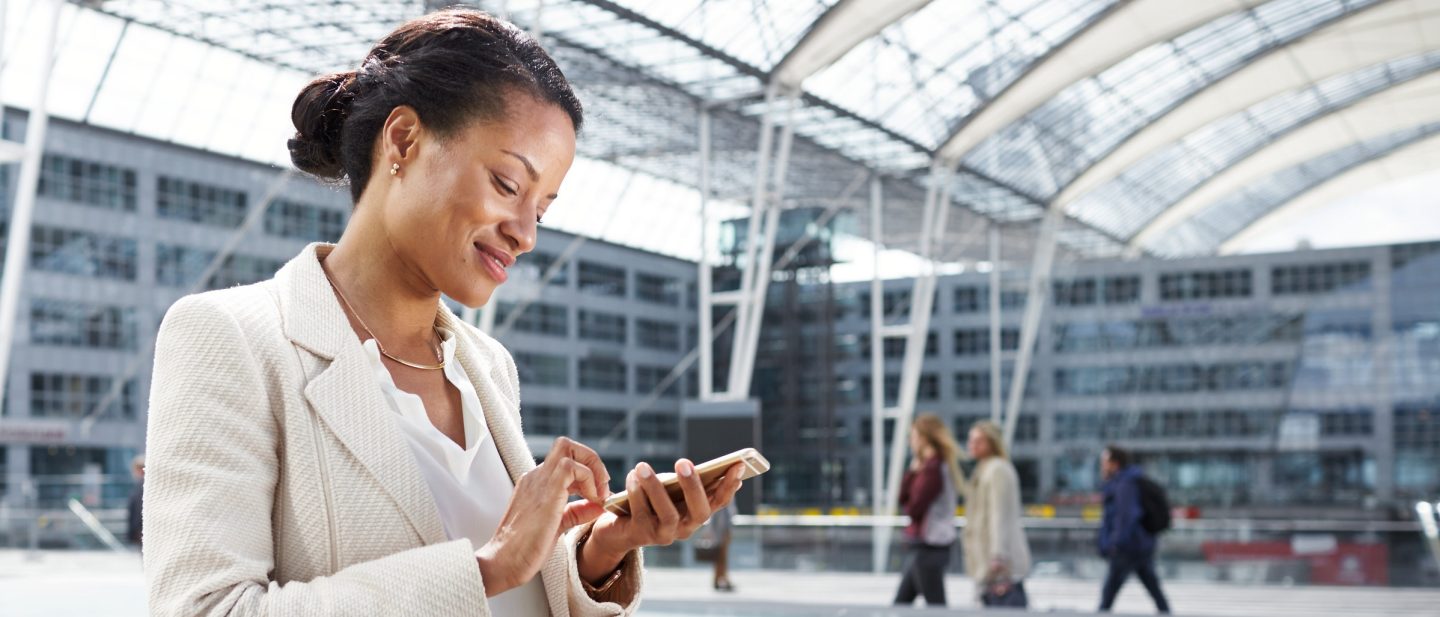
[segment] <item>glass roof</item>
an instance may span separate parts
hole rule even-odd
[[[1398,60],[1370,67],[1322,81],[1302,90],[1277,96],[1207,125],[1184,139],[1154,153],[1111,182],[1103,185],[1075,204],[1073,212],[1126,213],[1106,222],[1117,235],[1128,237],[1211,178],[1280,138],[1290,133],[1386,90],[1440,70],[1440,52]]]
[[[699,109],[712,110],[712,181],[718,201],[740,208],[751,194],[760,124],[767,113],[793,126],[796,137],[784,196],[788,204],[863,208],[866,191],[850,190],[856,179],[882,173],[887,187],[887,246],[908,249],[916,234],[899,223],[916,222],[934,152],[989,101],[1046,62],[1064,62],[1064,45],[1131,5],[1159,0],[936,0],[875,30],[806,80],[793,113],[764,98],[772,70],[825,21],[838,0],[489,0],[472,3],[508,18],[541,38],[574,83],[590,115],[579,148],[594,170],[632,170],[696,199]],[[73,1],[66,13],[52,99],[56,115],[284,166],[289,104],[301,85],[315,74],[351,67],[389,29],[437,4],[429,1],[352,0],[341,2],[181,0]],[[953,177],[950,196],[959,209],[1014,227],[1034,226],[1049,202],[1080,174],[1149,123],[1248,63],[1361,11],[1381,0],[1269,0],[1151,45],[1091,77],[1079,80],[968,152]],[[1074,256],[1116,255],[1136,231],[1206,178],[1291,129],[1430,65],[1392,62],[1283,95],[1156,150],[1121,176],[1071,203],[1061,242]],[[6,43],[15,59],[37,44],[35,30],[20,27],[31,3],[11,2]],[[11,61],[0,78],[6,103],[25,105],[33,63]],[[631,195],[628,208],[654,208]],[[863,236],[867,216],[855,216]]]
[[[1165,256],[1184,256],[1206,254],[1265,215],[1312,189],[1325,180],[1336,178],[1351,170],[1407,147],[1440,135],[1440,122],[1415,126],[1324,153],[1304,163],[1277,172],[1227,196],[1194,216],[1189,224],[1172,229],[1154,243],[1154,250]]]

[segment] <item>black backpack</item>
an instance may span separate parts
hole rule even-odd
[[[1141,474],[1137,479],[1140,501],[1143,513],[1140,523],[1143,528],[1152,535],[1157,535],[1170,529],[1172,525],[1171,507],[1165,489],[1153,480]]]

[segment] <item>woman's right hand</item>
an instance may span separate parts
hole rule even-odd
[[[475,553],[487,596],[494,596],[521,585],[533,578],[548,558],[558,537],[572,527],[593,521],[605,512],[603,504],[609,493],[609,475],[597,454],[588,447],[564,437],[557,437],[543,463],[522,476],[516,486],[507,509],[492,538]],[[585,499],[567,503],[569,496],[577,494]]]

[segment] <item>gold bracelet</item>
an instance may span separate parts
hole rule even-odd
[[[579,577],[583,588],[590,596],[594,597],[609,590],[622,575],[624,571],[625,562],[628,558],[628,553],[616,568],[598,587],[593,585],[587,580],[583,576]],[[577,542],[576,551],[578,557],[580,550],[590,537],[590,530],[587,530],[584,536]]]

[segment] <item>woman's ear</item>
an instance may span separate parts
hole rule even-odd
[[[408,105],[396,106],[385,121],[381,133],[382,142],[380,167],[388,168],[391,163],[400,163],[402,169],[408,161],[413,161],[416,154],[415,149],[424,128],[415,110]]]

